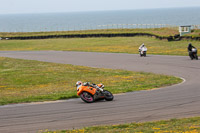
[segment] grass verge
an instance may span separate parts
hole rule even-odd
[[[79,66],[60,64],[52,63],[48,63],[36,61],[25,60],[0,57],[0,105],[3,105],[11,103],[17,103],[38,101],[55,100],[73,98],[77,97],[76,92],[75,83],[79,80],[84,81],[88,81],[92,83],[102,83],[107,87],[105,88],[113,93],[119,93],[157,88],[174,84],[179,83],[183,80],[175,77],[155,74],[139,72],[135,72],[120,70],[102,69]]]
[[[146,37],[116,37],[114,38],[82,38],[60,39],[52,39],[30,40],[1,40],[0,43],[0,51],[30,51],[35,50],[33,51],[42,50],[47,50],[68,51],[76,51],[97,52],[106,52],[123,53],[138,54],[138,47],[144,42],[148,49],[147,54],[171,55],[188,55],[187,50],[188,43],[190,43],[190,41],[172,41],[174,42],[162,41],[158,40],[158,39]],[[200,49],[200,45],[198,41],[193,41],[192,44],[199,49]]]
[[[153,34],[155,35],[168,37],[169,36],[173,36],[177,34],[179,34],[178,29],[178,27],[174,27],[176,28],[155,28],[137,29],[109,29],[95,30],[91,30],[73,31],[61,31],[43,32],[0,32],[0,37],[18,37],[35,36],[40,36],[57,35],[63,35],[84,34],[107,34],[124,33],[146,33]]]
[[[193,118],[175,119],[173,119],[166,121],[149,122],[143,123],[137,123],[125,124],[109,126],[103,126],[87,127],[82,129],[72,130],[54,131],[49,131],[47,130],[43,132],[46,133],[199,133],[200,131],[200,117],[195,117]]]
[[[184,35],[186,36],[199,37],[200,37],[200,29],[194,29],[196,30],[191,30],[193,31],[189,34]]]

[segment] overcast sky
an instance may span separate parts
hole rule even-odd
[[[159,8],[163,8],[184,7],[200,7],[200,0],[0,0],[0,14],[6,14],[27,13],[41,13],[56,12],[60,12],[89,11],[93,11],[112,10],[127,10],[142,9]]]

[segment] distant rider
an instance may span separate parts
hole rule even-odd
[[[194,46],[193,47],[191,43],[189,43],[188,46],[188,52],[192,52],[192,48],[195,48],[196,49]]]
[[[143,42],[142,44],[139,48],[139,52],[143,51],[142,50],[142,48],[146,48],[146,47]]]
[[[81,86],[89,86],[97,89],[97,92],[101,92],[99,91],[103,92],[104,90],[103,91],[104,86],[105,85],[101,84],[103,86],[99,87],[99,86],[95,84],[91,84],[88,82],[84,82],[84,83],[81,81],[77,81],[76,84],[77,89]]]
[[[193,55],[192,54],[192,48],[197,49],[193,46],[192,45],[191,43],[188,44],[188,48],[189,56]],[[197,55],[197,50],[196,53]]]

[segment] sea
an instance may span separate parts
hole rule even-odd
[[[200,7],[191,7],[189,8],[175,8],[153,9],[149,9],[129,10],[107,11],[78,12],[55,13],[27,14],[0,14],[0,32],[31,32],[54,31],[67,31],[86,30],[105,29],[128,28],[138,28],[138,25],[143,25],[141,24],[147,25],[158,26],[162,27],[164,25],[176,26],[189,25],[200,25]]]

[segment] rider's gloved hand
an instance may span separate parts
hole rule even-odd
[[[83,86],[89,86],[89,82],[85,82],[84,81]]]

